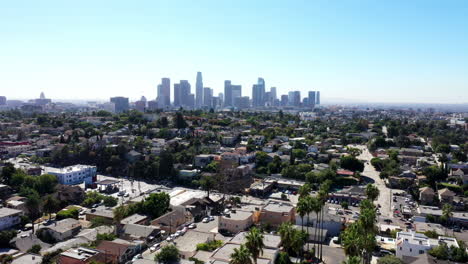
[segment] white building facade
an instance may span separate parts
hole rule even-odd
[[[449,247],[454,246],[459,247],[456,239],[448,237],[439,236],[438,239],[432,239],[427,237],[426,235],[414,232],[398,232],[396,240],[396,256],[401,259],[404,256],[410,256],[412,257],[424,254],[430,249],[444,243]]]
[[[56,176],[60,184],[69,185],[73,185],[85,183],[86,184],[93,184],[95,181],[97,170],[96,166],[82,165],[74,165],[66,167],[62,168],[45,167],[44,170],[46,174],[50,174]]]
[[[3,230],[9,229],[19,224],[20,224],[21,220],[20,216],[24,213],[20,210],[19,210],[3,207],[4,208],[0,208],[0,231]]]

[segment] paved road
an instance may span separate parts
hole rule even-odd
[[[383,180],[379,176],[379,172],[375,170],[375,169],[370,163],[370,161],[373,157],[371,153],[370,153],[365,145],[353,145],[352,147],[360,148],[362,152],[357,158],[365,161],[365,167],[362,175],[367,177],[373,180],[375,185],[379,188],[380,194],[376,202],[381,205],[380,209],[382,216],[393,217],[391,208],[392,198],[392,190],[386,186]]]

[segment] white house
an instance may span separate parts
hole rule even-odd
[[[0,230],[3,230],[8,229],[16,225],[20,224],[21,221],[20,216],[24,213],[20,210],[19,210],[3,207],[4,208],[0,208]]]
[[[452,246],[459,247],[456,239],[448,237],[439,236],[438,239],[432,239],[427,237],[426,235],[414,232],[398,232],[396,240],[396,256],[401,259],[404,256],[417,256],[421,254],[425,254],[428,250],[439,245],[443,243],[447,244],[448,248]]]
[[[91,184],[95,181],[95,177],[97,172],[96,166],[82,165],[74,165],[72,166],[65,167],[61,168],[44,167],[44,173],[54,175],[56,176],[60,184],[71,185],[80,184],[82,183]]]

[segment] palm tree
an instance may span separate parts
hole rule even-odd
[[[264,237],[260,230],[255,227],[254,227],[247,233],[246,237],[246,241],[245,245],[251,254],[255,264],[257,264],[257,260],[260,255],[263,254],[263,249],[264,245],[263,240]]]
[[[310,184],[306,183],[300,187],[298,191],[299,197],[300,198],[304,197],[310,194],[311,190],[311,188]]]
[[[206,191],[207,191],[207,197],[209,198],[210,191],[215,185],[215,180],[210,176],[206,176],[206,175],[202,177],[199,182],[202,188]]]
[[[113,211],[113,212],[115,228],[116,235],[118,236],[120,232],[120,224],[121,220],[125,218],[127,215],[127,208],[124,206],[123,205],[116,207]]]
[[[361,234],[365,231],[356,223],[352,224],[346,228],[342,234],[342,245],[346,255],[351,256],[359,256],[361,252],[360,242]]]
[[[318,197],[320,204],[320,215],[319,220],[320,220],[319,225],[320,229],[319,232],[320,237],[323,237],[323,228],[324,220],[323,222],[324,214],[325,203],[328,191],[328,186],[324,188],[326,188],[327,189],[319,190]],[[320,243],[319,248],[319,259],[322,260],[323,250],[323,243]]]
[[[361,258],[357,256],[351,256],[346,259],[348,260],[343,261],[342,264],[360,264],[361,262]]]
[[[286,252],[279,252],[278,256],[275,262],[277,264],[292,264],[292,263],[289,256]]]
[[[446,219],[450,224],[450,221],[453,215],[453,206],[449,204],[444,204],[442,208],[442,215],[443,219]]]
[[[295,230],[290,222],[286,222],[281,224],[278,230],[280,235],[281,241],[281,243],[285,251],[286,252],[290,252],[291,249],[293,244],[294,238],[294,232]]]
[[[233,253],[230,256],[231,259],[229,263],[232,264],[252,264],[251,254],[250,253],[248,249],[242,243],[239,248],[235,248]]]
[[[379,189],[375,186],[372,184],[368,184],[365,191],[368,198],[369,199],[373,202],[378,198],[379,194]]]
[[[314,252],[316,255],[317,249],[318,248],[316,248],[318,244],[317,245],[318,238],[317,240],[318,222],[319,224],[318,216],[321,209],[321,204],[318,198],[316,197],[312,197],[310,204],[311,211],[315,212],[316,214],[316,218],[314,228]]]
[[[304,216],[309,213],[307,199],[303,197],[300,197],[298,202],[296,210],[299,215],[301,218],[301,229],[303,232],[304,222]]]

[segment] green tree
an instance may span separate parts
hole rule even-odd
[[[160,262],[158,263],[168,264],[176,262],[178,262],[180,259],[179,251],[175,245],[168,245],[163,247],[160,251],[160,252],[155,255],[155,261]]]
[[[371,201],[375,201],[378,197],[380,192],[379,193],[379,189],[376,186],[372,184],[368,184],[366,187],[365,191],[366,195]]]
[[[345,169],[347,169],[353,171],[357,171],[362,172],[364,169],[364,163],[360,161],[356,158],[352,156],[344,156],[340,158],[340,166]]]
[[[247,248],[243,244],[238,248],[234,248],[234,252],[230,255],[230,264],[252,264],[251,254]]]
[[[188,126],[187,123],[184,118],[182,114],[183,113],[177,112],[175,118],[175,128],[180,129],[186,128]]]
[[[451,219],[453,215],[453,206],[450,204],[444,204],[442,208],[442,215],[441,217],[444,222],[449,223],[450,223]]]
[[[27,251],[28,253],[39,254],[42,247],[40,246],[42,245],[36,244],[34,245]]]
[[[43,204],[44,212],[48,214],[49,214],[49,219],[51,219],[51,214],[56,212],[56,211],[60,209],[60,204],[58,200],[54,197],[52,195],[48,195],[43,198]]]
[[[200,178],[199,183],[203,189],[204,190],[207,192],[207,196],[209,199],[210,190],[214,188],[216,183],[213,177],[207,175],[203,175],[201,179]]]
[[[257,260],[260,255],[263,254],[263,249],[264,245],[263,240],[264,237],[260,230],[255,227],[254,227],[249,230],[249,231],[246,236],[246,241],[245,245],[251,254],[255,264],[257,263]]]
[[[40,205],[41,203],[39,195],[37,192],[34,192],[27,196],[25,205],[28,210],[33,226],[33,234],[34,232],[34,221],[40,213]]]

